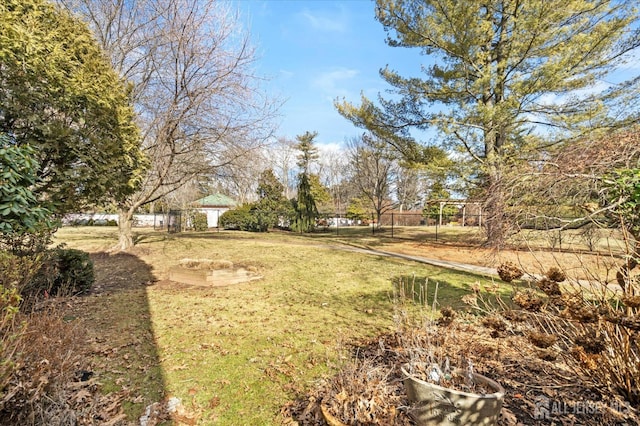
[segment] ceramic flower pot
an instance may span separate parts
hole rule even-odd
[[[474,383],[480,385],[492,392],[484,394],[469,393],[444,387],[422,380],[410,373],[411,369],[409,364],[404,364],[401,368],[404,378],[404,384],[409,400],[412,404],[410,414],[419,426],[429,426],[433,425],[446,426],[462,425],[469,426],[483,425],[485,426],[496,425],[502,406],[504,395],[504,390],[500,384],[480,374],[472,374]],[[457,370],[453,373],[461,374],[461,370]]]

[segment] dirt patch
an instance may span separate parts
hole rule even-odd
[[[151,267],[143,262],[137,255],[123,252],[119,253],[97,252],[91,254],[91,258],[94,264],[95,278],[95,283],[85,296],[89,295],[98,296],[106,293],[110,294],[123,291],[133,291],[138,290],[154,283],[156,279]]]
[[[198,286],[214,287],[238,284],[261,279],[262,277],[254,273],[243,268],[223,269],[217,269],[213,270],[205,269],[190,269],[179,266],[169,268],[169,280],[180,283]]]
[[[257,272],[256,268],[249,267],[235,266],[232,262],[224,260],[198,259],[182,259],[177,266],[174,266],[169,269],[169,280],[180,283],[190,285],[212,287],[225,286],[257,280],[263,278]]]

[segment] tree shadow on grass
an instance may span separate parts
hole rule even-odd
[[[248,240],[260,237],[261,233],[252,233],[248,232],[223,230],[219,231],[213,230],[195,232],[197,231],[188,231],[173,233],[158,230],[158,231],[151,233],[146,233],[134,232],[134,241],[135,245],[145,244],[164,241],[185,239],[189,240],[198,239],[210,240],[214,239],[223,240]]]
[[[464,296],[477,294],[481,296],[480,304],[486,303],[488,309],[492,306],[496,308],[512,305],[511,298],[513,288],[525,287],[517,283],[510,289],[487,283],[464,286],[456,285],[446,280],[427,276],[405,275],[399,275],[391,278],[388,290],[371,293],[365,293],[343,297],[337,296],[341,305],[351,307],[355,310],[363,312],[376,311],[394,303],[400,306],[408,303],[415,308],[438,309],[445,307],[450,307],[457,311],[480,313],[473,305],[464,301]]]
[[[476,314],[485,315],[492,312],[513,309],[515,305],[512,299],[515,292],[531,289],[531,285],[524,281],[518,280],[508,284],[494,282],[481,284],[477,281],[467,288],[453,285],[445,280],[434,279],[429,277],[421,277],[404,275],[392,278],[394,293],[399,300],[411,301],[415,304],[438,309],[445,307],[450,307],[457,311],[465,311]],[[465,295],[474,296],[468,301],[463,300]]]
[[[88,356],[93,374],[101,385],[100,391],[104,394],[114,394],[121,395],[122,407],[130,422],[138,423],[147,406],[153,403],[162,401],[165,397],[165,380],[161,366],[152,325],[152,320],[147,296],[146,287],[156,280],[149,265],[136,256],[128,253],[111,253],[100,252],[90,255],[93,261],[96,281],[89,293],[73,300],[73,315],[83,323],[86,335]]]

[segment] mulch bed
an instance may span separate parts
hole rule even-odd
[[[498,333],[475,322],[457,319],[453,323],[436,327],[437,338],[432,340],[437,357],[447,353],[453,367],[459,360],[472,361],[475,371],[499,382],[505,388],[505,396],[499,424],[505,426],[528,425],[639,425],[640,419],[637,409],[633,409],[619,398],[583,379],[578,372],[572,371],[562,359],[570,354],[559,354],[553,361],[548,352],[532,345],[525,336],[510,332]],[[349,425],[415,425],[410,416],[410,406],[404,391],[400,366],[409,359],[400,341],[407,336],[392,333],[352,347],[353,361],[335,376],[322,381],[310,392],[283,408],[283,413],[293,424],[306,425],[341,424],[326,421],[320,406],[337,421]],[[376,383],[385,378],[384,386]],[[376,370],[386,373],[376,376]]]

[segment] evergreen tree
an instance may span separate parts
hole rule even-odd
[[[304,173],[299,174],[298,195],[295,204],[296,217],[294,222],[293,229],[298,232],[311,232],[315,226],[315,221],[318,216],[318,212],[311,191],[311,186],[309,176]]]
[[[274,174],[272,169],[267,169],[262,172],[258,181],[257,194],[260,201],[266,200],[278,202],[284,199],[284,187],[283,185]]]
[[[360,197],[355,197],[350,199],[346,211],[346,216],[348,219],[364,221],[368,220],[372,218],[372,211],[370,207],[366,207],[370,205],[369,201]]]
[[[637,2],[606,0],[568,0],[561,3],[543,0],[377,0],[376,16],[388,33],[387,43],[392,46],[417,48],[433,62],[423,66],[424,78],[403,77],[387,66],[380,74],[394,89],[396,98],[380,100],[379,106],[364,96],[359,107],[346,102],[337,103],[338,111],[357,125],[367,129],[396,147],[406,157],[415,156],[417,142],[411,137],[410,129],[434,128],[440,131],[444,145],[455,147],[476,163],[479,184],[484,191],[488,243],[500,247],[506,234],[508,195],[502,178],[505,170],[527,155],[527,149],[536,149],[571,140],[596,128],[605,129],[637,120],[638,109],[633,106],[638,93],[639,78],[598,91],[597,84],[628,57],[627,53],[638,46],[640,41],[632,26],[638,18]]]
[[[0,5],[0,114],[0,132],[10,136],[6,143],[19,147],[32,146],[34,161],[40,165],[31,188],[37,197],[46,199],[57,214],[82,207],[87,204],[117,202],[135,191],[139,186],[146,163],[140,149],[140,135],[134,120],[134,112],[129,99],[127,87],[114,71],[87,27],[68,12],[44,0],[4,0]]]
[[[319,174],[309,174],[309,178],[312,196],[317,207],[319,212],[326,213],[335,213],[334,208],[333,199],[329,190],[320,180]]]
[[[318,216],[318,212],[315,201],[313,197],[310,178],[310,163],[318,157],[317,149],[314,145],[314,140],[317,135],[317,131],[312,133],[307,131],[305,134],[297,136],[298,143],[296,147],[300,152],[297,164],[300,169],[297,200],[294,204],[296,215],[293,224],[293,230],[300,232],[311,232],[315,226],[315,221]]]
[[[269,227],[273,228],[280,224],[280,219],[283,219],[283,223],[288,221],[291,214],[291,204],[284,195],[284,186],[277,178],[271,169],[262,172],[258,185],[257,192],[259,199],[253,207],[254,212],[257,216],[262,231],[266,231]]]

